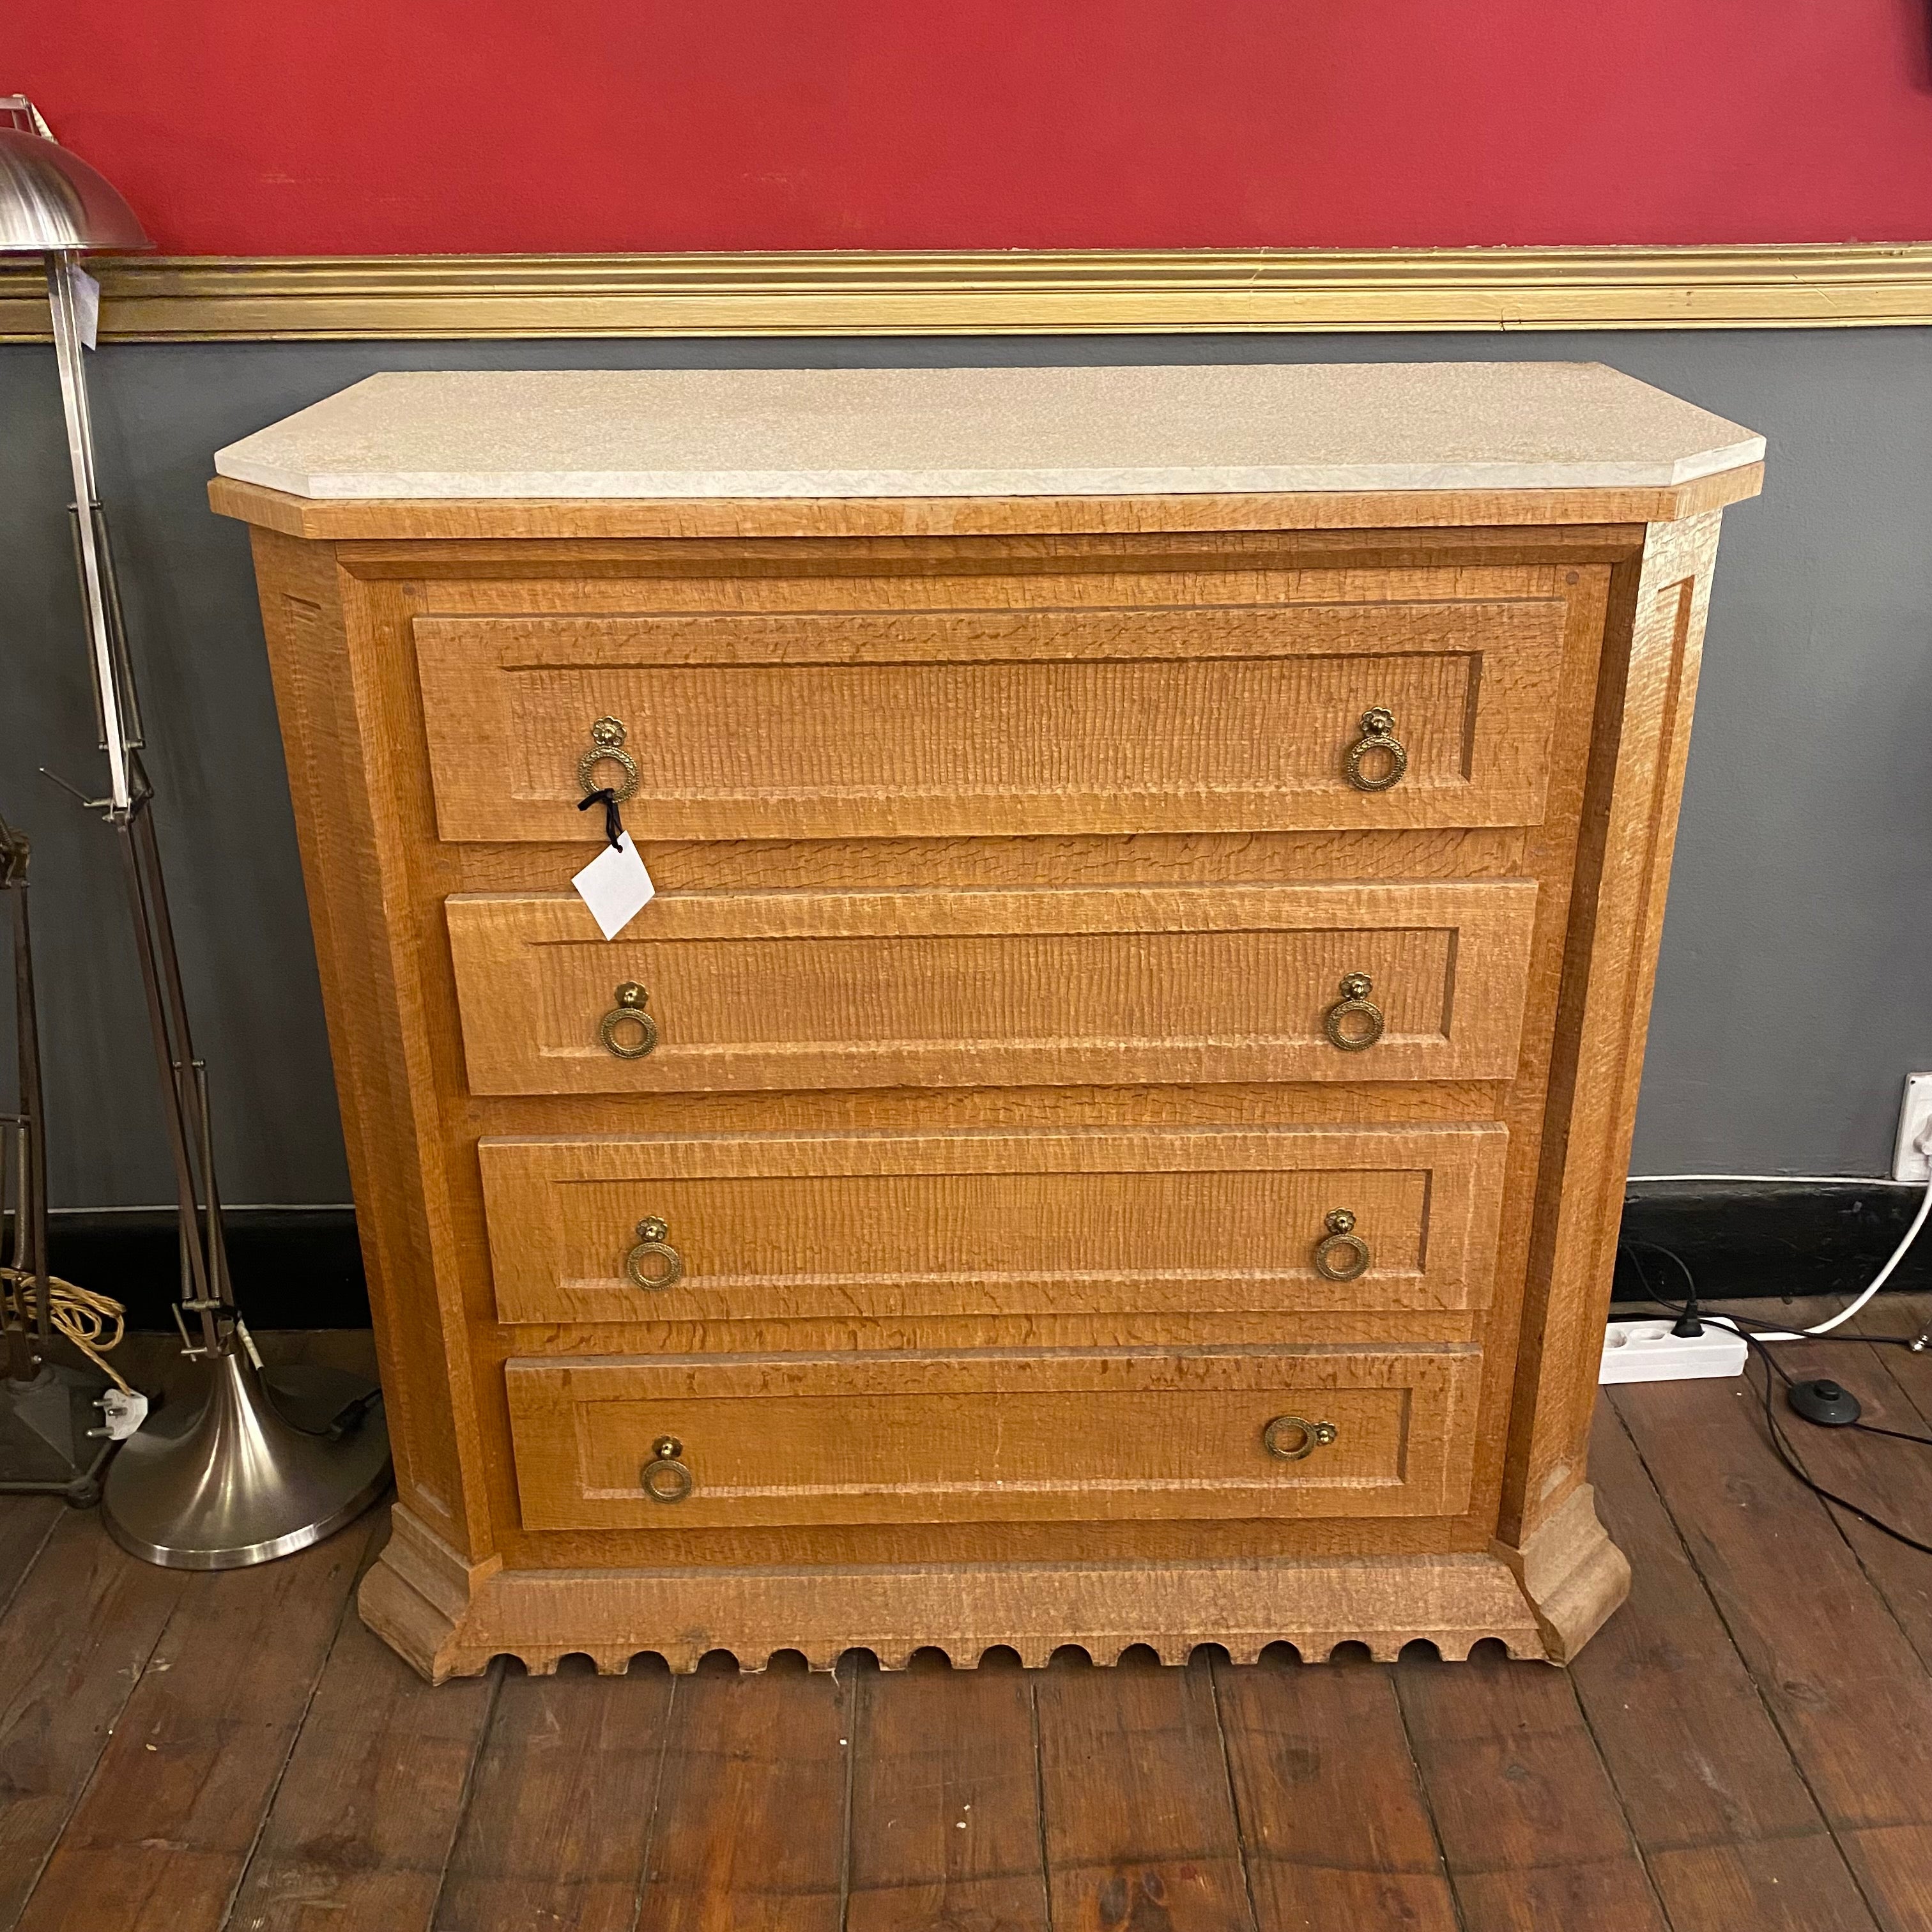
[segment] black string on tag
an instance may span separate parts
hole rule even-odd
[[[605,836],[612,849],[620,848],[623,829],[616,796],[612,788],[607,787],[592,790],[580,800],[577,808],[580,812],[601,802],[605,813]]]

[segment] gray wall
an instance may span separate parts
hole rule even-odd
[[[1490,335],[111,346],[92,361],[104,491],[117,532],[188,977],[217,1099],[226,1194],[233,1202],[337,1202],[348,1192],[298,862],[243,530],[208,512],[202,491],[213,449],[377,370],[386,368],[1472,359],[1601,359],[1767,434],[1772,452],[1766,496],[1728,513],[1643,1090],[1634,1171],[1880,1174],[1887,1171],[1901,1075],[1932,1064],[1932,331]],[[0,347],[0,810],[34,836],[44,1043],[52,1079],[52,1199],[61,1206],[133,1205],[170,1198],[148,1048],[111,833],[34,774],[44,763],[92,788],[99,783],[64,520],[64,459],[50,352]]]

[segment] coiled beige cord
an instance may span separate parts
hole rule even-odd
[[[124,1333],[124,1307],[113,1298],[50,1275],[50,1326],[82,1352],[124,1394],[133,1394],[130,1385],[106,1358],[104,1352],[118,1347]],[[10,1318],[31,1330],[38,1326],[38,1311],[34,1278],[14,1268],[0,1267],[0,1296],[4,1296]]]

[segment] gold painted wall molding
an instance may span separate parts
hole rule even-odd
[[[381,257],[102,258],[103,338],[140,341],[658,336],[674,337],[1814,327],[1932,324],[1932,244],[1659,248],[682,254]],[[0,340],[46,340],[46,308],[38,266],[0,268]]]

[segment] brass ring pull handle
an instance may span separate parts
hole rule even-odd
[[[692,1472],[682,1460],[683,1445],[676,1437],[667,1436],[657,1439],[652,1446],[653,1460],[644,1466],[640,1482],[646,1496],[655,1502],[668,1504],[682,1502],[691,1495],[695,1485]]]
[[[1350,1210],[1337,1209],[1326,1216],[1327,1235],[1315,1246],[1312,1263],[1318,1274],[1335,1282],[1352,1280],[1363,1274],[1370,1265],[1372,1254],[1367,1242],[1354,1232],[1356,1218]]]
[[[1339,1432],[1335,1425],[1328,1421],[1312,1421],[1290,1414],[1276,1417],[1264,1426],[1262,1444],[1269,1455],[1288,1462],[1304,1460],[1318,1448],[1333,1444]]]
[[[649,997],[646,991],[635,982],[621,983],[615,990],[616,1005],[600,1019],[598,1034],[604,1048],[615,1056],[627,1059],[640,1058],[650,1054],[658,1043],[658,1031],[656,1021],[644,1009]]]
[[[615,799],[620,802],[630,798],[638,789],[640,773],[634,758],[623,748],[628,734],[625,724],[614,717],[605,716],[597,719],[590,729],[591,746],[578,759],[577,773],[581,791],[586,796],[598,788],[596,782],[596,767],[604,762],[615,763],[625,776],[622,784],[611,788]]]
[[[1367,974],[1352,973],[1345,976],[1340,983],[1340,999],[1325,1011],[1324,1024],[1328,1038],[1336,1048],[1346,1052],[1360,1052],[1372,1046],[1382,1036],[1385,1018],[1381,1009],[1367,999],[1373,983]]]
[[[627,1252],[625,1271],[632,1282],[640,1288],[657,1292],[670,1288],[682,1277],[685,1266],[680,1253],[668,1241],[668,1224],[659,1216],[649,1216],[637,1223],[638,1243]]]
[[[1381,793],[1393,788],[1404,776],[1408,763],[1406,749],[1393,735],[1395,722],[1392,712],[1378,706],[1364,712],[1360,720],[1363,736],[1350,747],[1345,760],[1345,772],[1349,783],[1358,790]],[[1370,754],[1378,752],[1387,754],[1387,767],[1376,774],[1364,771],[1364,762]]]

